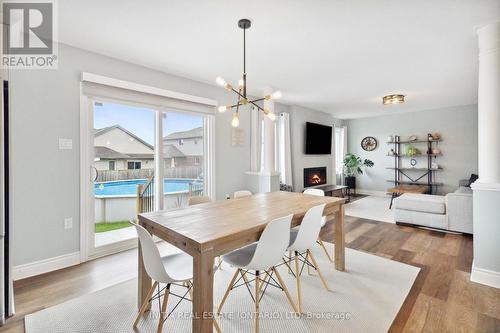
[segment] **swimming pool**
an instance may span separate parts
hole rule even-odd
[[[133,180],[129,180],[105,182],[95,183],[94,191],[95,195],[100,197],[105,196],[135,196],[137,192],[137,185],[146,183],[146,179],[135,179]],[[197,183],[199,189],[200,185],[200,182],[194,179],[164,179],[164,193],[180,192],[189,190],[189,183]]]

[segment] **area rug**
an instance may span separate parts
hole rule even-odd
[[[419,268],[351,249],[346,249],[346,272],[337,272],[319,247],[312,251],[330,286],[330,293],[324,289],[316,273],[309,276],[305,271],[302,278],[303,308],[305,314],[301,317],[295,317],[282,290],[269,287],[261,301],[261,332],[386,332],[396,316],[416,278]],[[137,282],[135,279],[69,301],[40,311],[25,317],[26,333],[85,333],[156,332],[159,305],[155,303],[149,315],[145,316],[138,326],[137,330],[133,330],[132,325],[137,312],[136,308]],[[223,316],[218,321],[223,332],[254,332],[253,312],[254,306],[247,289],[242,287],[234,290],[229,296],[223,310]],[[163,332],[191,332],[190,312],[192,303],[184,301],[175,311],[165,324]],[[223,264],[223,269],[215,274],[215,304],[218,305],[234,271],[231,267]],[[295,301],[296,299],[295,279],[287,271],[284,266],[279,269]],[[327,244],[328,248],[333,248],[333,244]]]
[[[349,216],[373,220],[390,223],[394,223],[394,211],[389,209],[390,201],[390,197],[368,196],[367,197],[357,200],[345,205],[345,214]]]

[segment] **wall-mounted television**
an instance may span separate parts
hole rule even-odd
[[[306,135],[305,150],[305,154],[317,155],[324,154],[331,154],[332,136],[332,126],[327,126],[319,124],[314,123],[306,122]]]

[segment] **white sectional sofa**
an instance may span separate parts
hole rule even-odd
[[[394,200],[395,216],[396,223],[403,223],[465,233],[473,234],[472,199],[472,190],[468,187],[461,186],[458,190],[445,196],[421,194],[404,194]]]

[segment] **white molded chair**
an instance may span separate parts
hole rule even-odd
[[[238,198],[247,197],[253,195],[252,192],[251,192],[247,190],[238,190],[240,191],[235,191],[233,195],[234,199]]]
[[[256,332],[259,332],[259,317],[260,307],[259,302],[268,286],[274,286],[283,290],[294,311],[297,312],[296,307],[278,271],[274,266],[282,260],[283,254],[289,245],[290,235],[290,228],[293,214],[273,220],[267,225],[258,242],[236,250],[229,253],[223,256],[223,260],[237,269],[219,306],[217,314],[220,315],[223,306],[229,294],[236,286],[238,282],[242,279],[250,292],[248,284],[255,281],[255,294],[250,293],[255,303],[255,318]],[[255,276],[254,280],[248,281],[247,274]],[[261,283],[267,285],[261,290]],[[274,274],[278,280],[274,279]],[[253,271],[256,273],[249,273]]]
[[[304,190],[303,194],[319,196],[325,196],[325,194],[323,190],[317,189],[308,189]],[[327,250],[326,247],[323,242],[319,237],[317,241],[317,242],[323,249],[329,261],[333,263],[333,260]],[[326,224],[327,220],[327,216],[322,216],[321,228],[323,228]]]
[[[188,200],[188,204],[189,206],[199,204],[205,203],[212,202],[212,200],[210,197],[206,196],[193,196],[195,197],[190,197]]]
[[[310,250],[316,243],[321,229],[321,218],[326,204],[322,204],[313,207],[308,210],[305,215],[300,226],[299,230],[291,230],[290,235],[290,243],[288,250],[294,253],[293,258],[290,258],[287,265],[293,260],[295,261],[295,274],[297,288],[298,302],[298,307],[299,313],[302,313],[302,305],[301,286],[300,275],[303,267],[306,265],[313,268],[317,271],[322,282],[326,290],[329,291],[329,288],[317,263],[313,255]],[[299,261],[303,265],[300,267]]]
[[[303,194],[313,195],[318,196],[325,196],[325,195],[324,191],[320,189],[310,188],[309,189],[305,189],[303,192]]]
[[[138,233],[144,266],[147,273],[154,282],[147,295],[133,324],[135,330],[141,318],[151,302],[156,299],[159,300],[163,292],[163,298],[157,331],[158,333],[162,332],[164,322],[167,320],[171,313],[165,316],[170,295],[180,298],[178,304],[185,298],[188,293],[192,296],[192,291],[193,285],[191,281],[193,277],[192,266],[193,266],[192,257],[184,252],[162,257],[152,237],[145,228],[131,221]],[[170,293],[170,289],[172,284],[185,287],[187,289],[182,297]],[[218,326],[214,319],[214,325],[217,332],[221,332]],[[161,283],[166,284],[166,287],[160,288]],[[153,296],[156,287],[158,289],[157,293]]]

